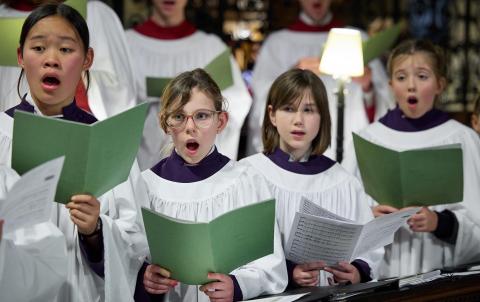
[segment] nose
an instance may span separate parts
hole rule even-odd
[[[416,86],[415,79],[413,77],[409,77],[408,80],[408,91],[410,92],[414,92],[416,88]]]
[[[193,119],[193,116],[187,116],[186,119],[185,124],[185,128],[187,131],[188,132],[194,131],[196,130],[196,126]]]
[[[60,65],[57,54],[55,50],[48,50],[50,51],[46,51],[45,56],[44,63],[44,67],[57,68],[60,66]]]
[[[301,110],[297,110],[295,113],[294,117],[294,121],[293,119],[295,125],[302,125],[303,123],[303,115]]]

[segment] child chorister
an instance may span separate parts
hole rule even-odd
[[[361,223],[369,222],[373,217],[368,207],[368,198],[358,180],[347,172],[337,163],[322,154],[330,143],[330,119],[327,96],[323,82],[312,72],[307,70],[293,69],[282,74],[274,81],[268,95],[262,131],[263,141],[265,151],[242,160],[241,162],[255,169],[265,177],[277,201],[276,212],[283,243],[285,246],[291,233],[295,214],[303,197],[328,210],[346,218]],[[355,283],[368,281],[376,277],[377,266],[383,254],[383,249],[379,249],[361,256],[351,262],[341,262],[338,268],[327,267],[321,259],[311,263],[295,263],[287,260],[289,283],[298,286],[314,286],[348,282]]]
[[[42,223],[19,229],[7,235],[3,233],[2,228],[5,219],[10,217],[0,217],[0,295],[3,301],[50,301],[54,299],[61,286],[65,284],[65,280],[67,276],[67,262],[65,238],[61,232],[50,222]],[[7,192],[19,178],[16,172],[7,166],[0,166],[0,201],[5,198]]]
[[[115,12],[107,5],[101,1],[86,1],[86,7],[87,23],[90,30],[90,44],[95,50],[95,60],[90,69],[90,83],[79,83],[76,93],[77,103],[81,108],[90,112],[97,118],[101,120],[119,113],[132,107],[136,104],[136,94],[133,74],[129,51],[122,24]],[[18,75],[20,71],[19,67],[5,66],[0,66],[0,112],[17,105],[18,105],[17,84]],[[43,0],[20,0],[18,1],[7,1],[9,4],[0,4],[0,17],[10,18],[27,17],[35,7],[40,4],[50,2]],[[22,81],[20,85],[21,91],[28,89],[27,81]]]
[[[169,3],[162,1],[152,1],[152,15],[149,20],[126,32],[134,64],[134,71],[139,101],[153,101],[145,126],[144,135],[138,158],[141,169],[149,169],[161,159],[169,155],[162,148],[168,145],[169,137],[165,135],[159,126],[157,115],[160,99],[147,96],[146,83],[146,77],[172,78],[182,72],[198,68],[203,68],[228,48],[217,36],[199,30],[186,20],[185,9],[188,1],[182,0]],[[220,152],[232,159],[237,159],[241,129],[251,105],[251,98],[242,77],[238,65],[231,55],[230,62],[234,84],[221,92],[228,100],[227,110],[229,114],[229,122],[226,128],[217,138],[216,144]]]
[[[446,86],[446,66],[443,51],[428,41],[418,40],[410,40],[402,43],[393,50],[389,58],[388,67],[390,78],[390,84],[398,105],[378,121],[359,133],[364,138],[372,142],[393,150],[400,151],[459,143],[462,147],[464,180],[463,202],[459,203],[425,207],[409,219],[408,224],[398,230],[395,236],[394,243],[386,247],[386,252],[380,273],[381,277],[405,276],[429,271],[447,266],[452,266],[479,260],[478,246],[479,242],[480,202],[480,140],[477,134],[471,129],[449,118],[447,114],[434,108],[434,103]],[[394,207],[379,204],[373,201],[371,205],[374,215],[378,216],[397,211]],[[351,152],[351,157],[345,159],[344,164],[347,169],[359,176],[358,166],[355,157],[355,152]]]
[[[67,271],[66,284],[59,289],[50,301],[131,301],[133,297],[136,273],[144,260],[139,258],[145,253],[146,243],[142,230],[141,218],[138,214],[136,205],[135,186],[140,173],[138,166],[134,164],[128,180],[101,196],[98,201],[95,196],[87,194],[74,195],[67,205],[55,204],[51,216],[51,222],[58,227],[65,237],[67,249],[67,262],[65,267]],[[0,125],[0,144],[1,160],[10,163],[13,115],[15,110],[29,111],[35,114],[55,117],[88,124],[95,122],[96,118],[79,108],[75,102],[75,91],[83,73],[87,74],[93,62],[93,49],[89,47],[89,34],[86,22],[78,12],[69,6],[61,4],[39,6],[26,19],[22,28],[18,56],[18,62],[22,69],[19,81],[25,76],[29,90],[18,92],[22,97],[20,104],[0,114],[2,121]]]
[[[148,193],[148,203],[153,210],[179,219],[200,222],[207,222],[224,213],[245,205],[272,197],[262,176],[249,167],[242,166],[218,152],[214,144],[215,138],[225,127],[228,120],[228,114],[224,111],[222,95],[218,87],[206,72],[200,69],[195,69],[181,74],[171,81],[164,92],[161,111],[159,117],[162,127],[172,138],[175,147],[170,156],[161,161],[151,169],[142,173]],[[274,245],[274,253],[254,261],[234,270],[228,275],[213,272],[208,276],[213,282],[200,287],[183,284],[169,278],[169,272],[157,265],[147,265],[143,283],[148,293],[155,294],[165,294],[166,301],[228,301],[238,301],[255,297],[264,294],[282,293],[287,284],[285,262],[277,227],[275,228]]]

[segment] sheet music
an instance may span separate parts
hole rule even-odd
[[[416,207],[381,216],[368,222],[364,227],[362,233],[358,246],[355,251],[354,256],[355,257],[374,249],[385,246],[392,243],[394,239],[394,234],[410,217],[421,209],[420,207]]]
[[[47,221],[49,220],[57,185],[63,165],[65,156],[49,161],[31,170],[23,175],[13,186],[7,194],[6,199],[0,202],[0,218],[5,219],[4,229],[4,233],[8,233],[23,227]]]
[[[295,216],[292,231],[286,247],[286,258],[297,263],[302,263],[323,260],[329,265],[334,265],[340,261],[349,261],[359,238],[362,227],[361,225],[305,214],[297,212]]]
[[[338,215],[327,210],[317,205],[306,198],[302,197],[300,204],[300,207],[299,212],[302,213],[309,214],[314,216],[328,218],[336,220],[353,222],[353,221]]]
[[[341,261],[351,261],[357,256],[380,247],[382,247],[393,242],[393,237],[396,230],[405,223],[408,218],[420,210],[420,208],[414,208],[385,215],[371,221],[365,225],[357,224],[328,211],[311,202],[306,199],[302,199],[300,206],[300,212],[296,213],[289,238],[285,250],[285,254],[286,258],[297,263],[303,263],[322,260],[329,265],[334,265]],[[305,213],[303,211],[310,213],[319,213],[320,217]],[[339,217],[343,219],[331,219],[331,218]]]

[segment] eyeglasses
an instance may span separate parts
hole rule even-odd
[[[205,109],[200,109],[191,114],[192,115],[187,115],[181,112],[172,114],[167,117],[167,125],[172,128],[177,129],[183,129],[186,124],[188,119],[191,118],[195,126],[199,128],[206,128],[211,127],[214,115],[219,113],[222,111],[216,111]]]

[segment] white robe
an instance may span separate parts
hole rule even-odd
[[[431,233],[412,232],[407,225],[403,226],[395,235],[394,243],[386,247],[386,252],[381,270],[381,277],[405,276],[429,271],[447,266],[453,266],[480,260],[480,253],[478,249],[480,242],[480,140],[477,134],[471,129],[453,120],[451,120],[436,127],[427,130],[415,132],[404,132],[390,129],[378,121],[359,133],[365,139],[388,148],[399,151],[458,143],[462,144],[464,177],[464,199],[461,203],[432,206],[428,208],[440,212],[447,208],[455,214],[459,224],[458,234],[456,245],[449,244],[439,239]],[[351,172],[360,177],[353,144],[350,147],[350,157],[345,159],[344,166]],[[379,204],[372,200],[371,207]]]
[[[93,114],[97,119],[101,120],[126,110],[134,106],[136,102],[136,95],[132,67],[128,48],[122,24],[114,11],[101,1],[87,1],[87,23],[90,33],[90,45],[94,50],[94,61],[90,71],[90,84],[88,92],[89,105]],[[20,98],[17,93],[17,83],[20,72],[20,67],[0,66],[0,111],[4,111],[20,103]],[[30,13],[13,9],[0,4],[0,17],[25,17]],[[22,95],[28,91],[28,86],[24,75],[21,85],[20,91]]]
[[[34,225],[16,230],[9,234],[3,234],[0,243],[0,300],[7,302],[12,301],[18,302],[27,301],[52,301],[60,288],[65,282],[67,275],[66,265],[67,261],[65,240],[63,234],[50,222]],[[0,199],[5,198],[6,193],[19,178],[13,170],[5,166],[0,166]],[[8,220],[8,216],[0,218]]]
[[[136,201],[147,199],[145,191],[137,190],[141,176],[138,164],[135,162],[131,170],[129,177],[126,181],[98,198],[100,205],[100,215],[103,225],[104,253],[104,267],[105,279],[100,278],[89,266],[80,248],[77,228],[70,219],[69,213],[63,204],[55,204],[52,211],[51,222],[58,227],[65,237],[67,245],[67,282],[63,285],[54,301],[79,301],[83,302],[98,301],[133,301],[133,295],[135,288],[137,273],[144,260],[144,256],[147,252],[147,246],[140,209]],[[5,161],[5,157],[11,158],[11,139],[12,133],[6,133],[4,124],[0,124],[0,161]],[[0,113],[0,120],[10,121],[9,125],[13,125],[13,119],[4,113]]]
[[[133,30],[128,30],[126,34],[132,56],[135,61],[134,69],[138,95],[138,99],[142,101],[153,101],[145,124],[144,137],[139,152],[139,164],[142,170],[152,167],[163,158],[168,156],[171,150],[170,137],[166,135],[160,127],[158,117],[159,106],[158,99],[146,97],[146,77],[168,77],[173,78],[182,72],[204,67],[228,47],[216,36],[198,30],[193,34],[183,38],[171,40],[161,40],[145,36]],[[231,55],[230,59],[234,84],[221,92],[226,100],[229,119],[227,126],[217,138],[216,145],[221,153],[232,159],[237,159],[241,128],[250,109],[252,101],[237,64]]]
[[[328,32],[302,32],[285,29],[270,34],[261,47],[253,72],[252,84],[254,100],[248,122],[248,132],[247,151],[249,155],[263,151],[261,132],[268,92],[273,81],[284,72],[294,67],[301,58],[319,56],[327,38]],[[346,85],[348,92],[345,98],[344,117],[344,147],[352,140],[351,132],[360,130],[369,124],[364,105],[362,87],[352,82]],[[375,120],[385,114],[389,108],[393,108],[394,104],[388,84],[388,77],[380,61],[377,59],[368,64],[372,71],[372,79],[376,103]],[[322,74],[321,78],[326,88],[329,102],[329,107],[332,123],[332,139],[330,148],[324,154],[335,160],[337,119],[337,98],[334,93],[337,89],[337,82],[330,76]],[[346,154],[344,151],[344,159]]]
[[[180,183],[169,181],[158,176],[149,169],[142,173],[148,191],[150,206],[155,211],[180,219],[201,222],[207,222],[224,213],[239,207],[271,198],[271,194],[268,189],[262,176],[256,173],[251,169],[240,165],[233,161],[229,161],[220,171],[204,180],[191,183]],[[286,266],[277,226],[276,224],[274,239],[274,253],[251,262],[231,272],[235,276],[242,291],[243,299],[249,299],[262,294],[271,294],[283,292],[287,284],[287,277]],[[166,295],[166,301],[209,301],[208,296],[198,290],[198,286],[187,285],[180,283]]]
[[[300,174],[288,171],[280,167],[263,154],[259,153],[241,160],[241,162],[254,168],[266,178],[270,189],[276,199],[276,214],[279,225],[283,247],[287,244],[296,212],[299,211],[302,196],[325,209],[343,217],[364,224],[374,218],[368,205],[369,197],[365,193],[359,181],[348,173],[337,163],[322,173],[311,175]],[[384,253],[384,249],[380,248],[357,257],[369,264],[371,271],[370,278],[377,279],[377,270]],[[327,279],[331,274],[320,270],[320,280],[319,285],[324,286],[329,284]]]

